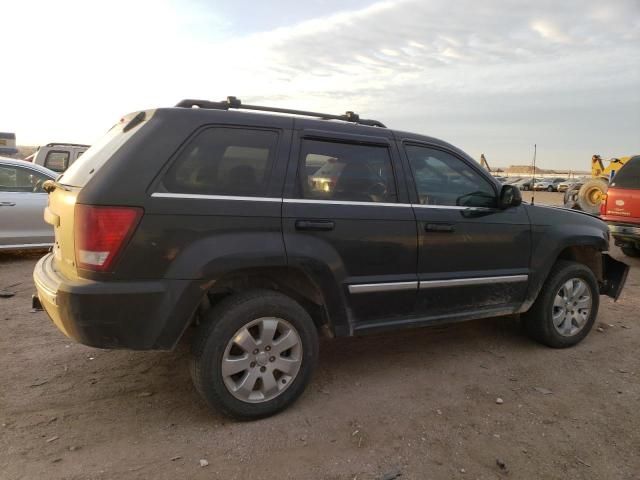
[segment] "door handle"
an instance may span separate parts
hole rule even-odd
[[[426,223],[424,229],[427,232],[436,232],[449,233],[454,231],[454,228],[452,224],[451,224]]]
[[[16,205],[15,202],[10,202],[6,201],[4,202],[0,202],[0,206],[14,206]]]
[[[327,220],[297,220],[295,223],[295,228],[298,230],[323,231],[329,231],[334,229],[335,225],[333,221]]]

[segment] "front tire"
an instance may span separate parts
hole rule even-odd
[[[566,348],[577,344],[585,338],[591,329],[597,316],[599,305],[599,291],[596,277],[590,269],[581,263],[566,261],[558,261],[553,268],[532,307],[523,317],[525,328],[530,337],[543,344],[553,348]]]
[[[318,339],[316,327],[306,310],[288,296],[269,290],[254,290],[234,295],[222,301],[206,314],[204,322],[198,327],[192,350],[191,372],[195,387],[211,407],[229,416],[242,420],[250,420],[270,416],[290,406],[301,395],[309,381],[317,363],[318,353]]]
[[[553,192],[554,190],[555,189],[551,186],[550,186],[547,188],[548,192]]]

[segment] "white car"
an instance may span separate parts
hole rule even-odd
[[[44,146],[39,147],[37,151],[24,160],[38,165],[43,166],[57,173],[62,173],[72,164],[90,147],[89,145],[68,143],[50,143]]]
[[[57,174],[49,169],[20,160],[0,157],[0,250],[8,250],[38,248],[45,248],[51,246],[54,241],[54,233],[52,227],[44,222],[44,210],[47,204],[47,195],[42,186],[46,180],[55,179]]]
[[[538,191],[545,190],[550,192],[557,191],[560,183],[566,180],[563,178],[555,178],[551,179],[548,179],[535,182],[534,186],[534,190]]]

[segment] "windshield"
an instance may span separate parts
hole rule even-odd
[[[131,113],[124,117],[108,131],[106,135],[84,152],[63,174],[58,180],[59,183],[70,186],[79,187],[84,187],[92,177],[113,155],[122,146],[138,132],[141,126],[150,118],[153,113],[152,111]]]
[[[616,173],[610,185],[611,187],[615,187],[623,189],[640,189],[640,156],[635,156],[623,167]]]

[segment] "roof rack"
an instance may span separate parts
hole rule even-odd
[[[47,147],[58,146],[65,146],[84,147],[90,147],[90,145],[82,144],[71,143],[61,142],[51,142],[46,145]]]
[[[230,95],[225,101],[215,102],[206,100],[186,99],[179,102],[175,107],[188,108],[198,108],[223,110],[236,109],[243,109],[279,113],[283,113],[306,116],[315,117],[326,120],[340,120],[370,126],[386,128],[384,124],[376,120],[366,119],[361,119],[358,114],[348,110],[344,115],[337,115],[306,111],[290,109],[253,105],[242,104],[240,99]]]

